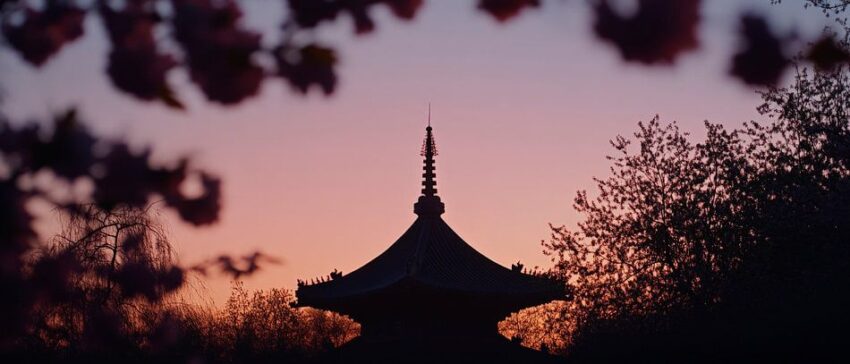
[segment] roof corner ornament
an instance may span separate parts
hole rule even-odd
[[[414,211],[418,216],[429,215],[433,215],[438,216],[445,212],[445,207],[437,194],[436,184],[435,163],[434,157],[438,154],[432,130],[434,129],[430,126],[430,105],[429,103],[428,114],[428,124],[420,155],[424,157],[424,164],[422,177],[424,178],[422,183],[423,187],[421,191],[422,194],[414,206]]]

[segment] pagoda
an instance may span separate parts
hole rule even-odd
[[[344,275],[335,271],[326,279],[310,282],[299,281],[296,293],[297,305],[333,311],[349,316],[361,324],[361,335],[329,355],[328,362],[349,363],[554,363],[556,357],[518,345],[498,333],[496,324],[511,314],[525,308],[565,298],[564,284],[542,275],[525,273],[519,263],[509,269],[491,260],[466,243],[441,217],[446,208],[437,193],[435,167],[436,146],[429,119],[421,154],[424,158],[423,188],[414,208],[416,219],[403,235],[384,252],[355,271]]]

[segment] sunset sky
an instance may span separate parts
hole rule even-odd
[[[727,75],[729,58],[735,49],[739,13],[750,10],[764,11],[777,31],[815,36],[828,21],[817,10],[804,11],[796,0],[772,7],[767,0],[707,0],[700,32],[701,49],[684,55],[674,67],[651,68],[624,64],[612,47],[593,38],[588,10],[580,1],[546,2],[543,8],[529,11],[505,25],[474,9],[473,1],[429,1],[411,23],[394,19],[385,8],[377,12],[377,32],[366,36],[354,36],[347,18],[319,36],[341,50],[340,86],[332,97],[295,95],[283,82],[266,82],[260,96],[228,109],[206,102],[182,72],[175,75],[178,92],[188,104],[188,112],[174,112],[159,105],[140,102],[116,91],[104,74],[107,45],[98,19],[90,18],[82,41],[71,44],[37,73],[10,51],[0,52],[0,84],[4,91],[4,110],[14,119],[38,118],[67,106],[78,105],[93,129],[102,134],[128,138],[138,148],[151,144],[158,159],[166,162],[188,154],[199,166],[224,178],[224,208],[218,225],[194,229],[167,212],[166,218],[182,262],[189,265],[225,252],[237,255],[259,250],[284,260],[245,281],[248,288],[295,287],[296,279],[326,275],[335,268],[349,273],[386,249],[414,221],[413,204],[419,194],[421,171],[419,151],[424,133],[427,102],[432,103],[432,122],[439,151],[437,170],[439,193],[446,205],[445,220],[471,245],[505,267],[518,260],[529,266],[548,266],[539,243],[549,235],[548,223],[572,225],[581,218],[570,207],[576,190],[593,188],[592,177],[607,175],[610,138],[631,133],[639,120],[647,120],[658,114],[666,121],[676,120],[699,138],[704,119],[733,126],[758,117],[759,96]],[[246,22],[274,34],[283,1],[247,1]],[[206,281],[215,304],[223,305],[230,288],[225,277]],[[42,221],[45,235],[50,233],[50,221]]]

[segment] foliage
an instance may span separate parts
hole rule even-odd
[[[556,263],[553,271],[565,279],[577,298],[565,306],[564,315],[577,324],[570,336],[575,360],[716,360],[769,357],[802,359],[838,353],[834,344],[847,336],[828,331],[850,321],[843,307],[850,299],[844,289],[850,276],[850,247],[846,244],[850,230],[850,100],[850,73],[843,69],[828,72],[799,71],[792,86],[765,91],[760,112],[773,121],[766,125],[753,122],[731,131],[706,121],[706,139],[696,144],[674,124],[662,124],[657,117],[640,125],[632,140],[620,136],[612,143],[616,151],[610,177],[596,180],[599,194],[592,198],[582,191],[575,198],[575,208],[586,216],[576,230],[553,226],[553,238],[543,244]],[[640,144],[637,152],[629,149],[633,143]],[[619,350],[609,349],[616,342]]]
[[[647,64],[664,63],[673,63],[680,54],[697,48],[699,44],[697,39],[696,28],[699,22],[701,1],[673,1],[639,0],[636,12],[630,16],[624,16],[612,8],[611,1],[599,1],[595,6],[596,16],[594,30],[600,39],[614,43],[624,60]]]
[[[255,291],[251,297],[237,281],[223,313],[233,335],[234,347],[248,346],[248,352],[275,352],[283,350],[295,350],[313,354],[322,352],[330,348],[339,346],[359,335],[359,325],[339,314],[309,308],[299,309],[293,307],[294,297],[291,291],[276,289],[265,291]]]
[[[168,77],[174,70],[183,69],[209,101],[225,105],[235,105],[259,94],[262,82],[267,79],[281,79],[299,93],[305,94],[315,87],[326,95],[333,92],[337,83],[337,51],[317,39],[317,30],[346,16],[352,20],[355,34],[370,34],[376,26],[371,14],[377,6],[385,6],[396,18],[412,20],[423,5],[423,0],[286,0],[284,17],[280,21],[279,33],[270,37],[246,26],[243,21],[242,3],[237,0],[47,0],[7,0],[0,3],[0,28],[8,46],[18,52],[25,61],[39,68],[66,45],[83,37],[87,17],[99,17],[111,44],[106,72],[116,89],[144,101],[157,101],[174,108],[185,108]],[[624,61],[652,65],[672,65],[681,55],[700,47],[698,31],[703,0],[638,0],[634,14],[623,14],[612,0],[589,1],[593,16],[593,29],[599,40],[614,45]],[[847,49],[846,18],[838,23],[843,26],[844,39],[837,32],[812,43],[806,50],[796,47],[792,38],[773,33],[762,15],[743,14],[740,32],[743,48],[732,57],[731,74],[748,84],[774,85],[789,64],[790,55],[801,52],[803,58],[818,64],[845,64],[850,61],[848,54],[824,46],[837,45]],[[526,9],[541,7],[539,0],[479,0],[477,8],[501,22],[508,22]],[[805,4],[822,9],[826,14],[839,14],[848,6],[845,0],[832,1],[810,0]]]
[[[576,287],[574,309],[591,318],[613,317],[623,313],[644,313],[662,311],[674,305],[697,302],[710,303],[718,281],[740,260],[747,243],[749,233],[744,222],[727,214],[739,210],[746,199],[731,186],[745,182],[751,171],[744,159],[744,150],[735,132],[728,132],[718,125],[706,123],[708,133],[706,142],[693,145],[675,123],[664,125],[656,117],[647,123],[639,123],[639,131],[633,135],[640,148],[635,152],[630,151],[632,140],[620,137],[611,143],[619,154],[608,158],[613,161],[612,175],[605,179],[596,179],[600,195],[594,199],[583,191],[578,193],[574,207],[587,217],[575,232],[563,227],[553,227],[553,239],[545,245],[547,252],[556,256],[556,269],[570,285]]]
[[[194,359],[210,363],[244,363],[313,362],[320,361],[328,350],[343,344],[359,334],[359,326],[348,318],[329,312],[310,309],[293,308],[294,298],[291,291],[279,289],[249,293],[238,280],[233,286],[231,294],[224,309],[204,308],[193,305],[181,306],[175,313],[183,333],[185,347],[180,350],[194,354]]]
[[[9,339],[0,353],[5,357],[22,361],[78,362],[197,362],[221,363],[262,362],[307,362],[316,360],[329,349],[343,344],[357,335],[359,330],[353,321],[333,313],[293,307],[294,297],[290,291],[276,289],[249,294],[238,281],[235,285],[231,297],[222,311],[184,302],[186,270],[177,264],[168,235],[150,206],[144,209],[126,207],[105,211],[93,205],[84,205],[70,212],[63,211],[63,232],[28,256],[23,274],[43,289],[44,296],[29,308],[30,315],[22,320],[24,331]]]
[[[184,283],[184,271],[177,266],[166,233],[156,218],[148,214],[146,209],[126,207],[107,212],[92,205],[83,205],[61,213],[65,214],[64,231],[46,246],[39,247],[29,258],[26,270],[34,283],[44,289],[52,297],[36,301],[25,322],[26,334],[15,340],[13,352],[24,357],[35,355],[78,358],[106,355],[124,355],[135,346],[156,344],[157,331],[164,329],[157,322],[163,320],[161,307],[167,305],[173,295]]]
[[[131,332],[126,325],[147,320],[151,314],[146,306],[162,304],[167,296],[184,285],[187,270],[205,272],[212,267],[235,276],[253,273],[265,256],[258,253],[237,259],[226,256],[188,268],[175,263],[165,232],[148,211],[150,201],[156,198],[190,224],[204,226],[217,221],[220,205],[220,181],[209,173],[189,167],[189,160],[183,159],[169,166],[157,166],[151,160],[149,150],[134,151],[125,142],[107,140],[94,136],[83,126],[73,109],[54,116],[52,129],[44,130],[35,122],[18,126],[0,117],[0,225],[0,283],[9,296],[2,300],[0,320],[4,329],[0,336],[0,352],[29,355],[39,351],[27,349],[43,340],[51,340],[51,347],[63,350],[102,354],[121,349],[132,343],[145,343],[139,337],[153,334],[159,326],[145,326],[146,332]],[[44,209],[33,209],[33,203],[46,204],[66,218],[65,231],[52,242],[43,242],[35,231],[36,217],[43,217]],[[193,180],[201,187],[198,195],[187,195],[182,187]]]
[[[149,151],[133,152],[125,143],[103,140],[92,135],[81,125],[75,112],[71,110],[55,116],[52,130],[42,130],[36,122],[17,128],[4,118],[0,119],[0,161],[3,171],[0,182],[0,217],[4,222],[0,231],[0,258],[4,263],[0,278],[4,288],[16,293],[10,300],[3,300],[2,319],[4,329],[0,343],[13,338],[25,329],[22,319],[29,317],[33,308],[44,301],[60,304],[66,297],[65,287],[71,274],[87,267],[71,253],[45,255],[29,275],[24,271],[26,258],[34,249],[42,247],[33,227],[35,220],[28,205],[35,201],[45,202],[75,218],[91,213],[93,219],[100,219],[94,209],[99,209],[108,214],[143,207],[152,196],[160,196],[167,206],[177,211],[185,221],[198,225],[209,224],[216,220],[218,212],[219,184],[216,178],[204,172],[190,169],[186,159],[171,167],[153,166]],[[204,190],[199,197],[187,197],[180,188],[190,175],[201,179]],[[126,281],[115,279],[114,283],[129,291],[133,274],[129,274]],[[183,279],[175,272],[169,276],[169,286],[179,286]],[[67,237],[71,239],[81,238],[86,245],[90,238],[102,237],[93,231],[91,236]],[[75,187],[81,184],[90,185],[87,189]],[[93,227],[79,225],[80,230]]]
[[[570,344],[568,340],[574,328],[571,318],[563,316],[566,311],[565,306],[569,302],[558,301],[532,307],[516,312],[498,324],[499,333],[515,342],[527,347],[555,354],[562,355],[566,353]]]

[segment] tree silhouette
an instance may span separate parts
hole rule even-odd
[[[173,262],[167,237],[146,208],[153,199],[162,200],[162,207],[173,210],[187,223],[202,226],[215,222],[220,208],[219,180],[204,171],[193,169],[185,159],[168,166],[154,165],[147,150],[133,152],[124,142],[107,140],[94,136],[81,124],[75,110],[55,114],[52,130],[42,130],[37,122],[17,127],[4,118],[0,119],[0,149],[4,171],[0,184],[0,258],[3,262],[0,278],[4,291],[11,293],[0,301],[0,320],[4,329],[0,336],[0,352],[26,353],[33,336],[58,337],[70,344],[119,350],[135,342],[123,330],[122,325],[140,318],[127,319],[128,306],[137,307],[143,303],[160,303],[165,295],[182,287],[187,270],[205,272],[213,267],[234,276],[253,273],[266,257],[258,253],[237,259],[225,256],[190,267],[180,267]],[[35,217],[28,206],[34,201],[46,202],[67,219],[66,231],[52,242],[41,242],[34,229]],[[197,179],[202,189],[198,196],[188,197],[180,189],[188,179]],[[80,184],[90,184],[90,189],[73,188]],[[88,353],[103,353],[93,349]]]
[[[594,197],[579,191],[574,207],[586,216],[576,230],[554,226],[552,240],[543,244],[556,263],[553,271],[567,281],[576,298],[566,306],[563,314],[576,322],[571,351],[576,360],[697,361],[748,361],[767,358],[797,361],[836,357],[847,334],[843,329],[850,319],[843,307],[850,301],[850,294],[843,288],[848,286],[850,250],[850,204],[850,75],[845,68],[827,72],[799,71],[792,86],[765,90],[759,111],[772,121],[767,125],[751,122],[731,131],[706,121],[706,140],[695,143],[673,123],[664,125],[657,117],[640,125],[632,140],[620,136],[612,143],[616,151],[610,177],[596,180],[598,192]]]
[[[146,340],[134,340],[133,337],[144,337],[149,341],[159,327],[151,317],[184,282],[184,271],[177,266],[167,236],[155,217],[150,215],[148,209],[134,208],[121,208],[108,211],[101,210],[93,205],[87,205],[64,211],[64,230],[47,246],[41,247],[28,259],[33,283],[48,295],[36,301],[26,326],[29,335],[17,340],[32,346],[28,352],[46,355],[51,352],[67,351],[70,357],[95,353],[120,352]]]
[[[113,362],[117,360],[136,362],[162,361],[184,363],[202,359],[214,362],[234,363],[254,358],[251,362],[278,361],[282,358],[306,361],[325,352],[327,342],[337,346],[357,334],[353,321],[326,313],[298,310],[292,307],[293,295],[287,291],[256,292],[251,299],[239,284],[224,311],[206,309],[198,304],[184,302],[188,276],[202,269],[178,265],[169,238],[154,207],[135,207],[121,206],[107,211],[90,204],[59,210],[64,229],[45,245],[37,247],[23,259],[22,279],[28,288],[24,293],[28,306],[19,308],[28,315],[19,319],[20,331],[6,333],[0,353],[5,358],[29,362]],[[222,270],[234,276],[240,275],[223,266]]]

